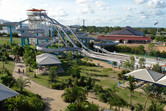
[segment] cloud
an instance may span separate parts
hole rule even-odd
[[[135,3],[138,4],[142,4],[146,2],[148,0],[135,0]]]
[[[76,3],[81,4],[86,4],[90,2],[92,0],[76,0]]]
[[[91,4],[91,0],[76,0],[77,5],[78,3],[79,9],[77,9],[77,13],[82,14],[87,14],[94,13],[94,11]]]
[[[42,7],[48,7],[50,5],[46,4],[41,4]]]
[[[151,0],[147,3],[147,7],[152,8],[166,8],[166,2],[163,0]]]
[[[122,9],[125,11],[132,11],[132,8],[130,7],[126,7]]]
[[[58,7],[54,10],[49,10],[49,12],[50,16],[60,18],[64,17],[68,15],[65,10],[61,7]]]
[[[157,16],[160,16],[165,15],[165,12],[162,11],[157,9],[157,10],[152,11],[153,14]]]
[[[110,8],[107,4],[101,1],[96,1],[96,5],[99,9],[104,10],[109,10]]]

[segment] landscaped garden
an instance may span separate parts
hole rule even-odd
[[[1,82],[19,92],[22,95],[7,100],[6,104],[12,106],[10,110],[17,110],[26,107],[34,109],[38,109],[37,111],[43,110],[44,106],[44,102],[41,100],[40,96],[32,94],[23,88],[28,85],[30,80],[24,80],[22,77],[16,80],[12,77],[12,73],[14,68],[14,64],[13,60],[9,58],[8,53],[15,55],[23,55],[24,62],[27,66],[27,74],[30,79],[44,86],[57,90],[64,90],[64,94],[62,95],[62,99],[66,102],[72,103],[65,109],[71,111],[73,109],[77,110],[82,108],[83,111],[95,111],[100,109],[97,105],[86,102],[88,97],[87,94],[89,92],[93,93],[98,100],[102,102],[110,104],[110,108],[117,110],[124,107],[130,109],[133,105],[137,111],[144,110],[144,108],[150,111],[156,108],[156,111],[161,111],[165,104],[164,99],[162,99],[162,94],[165,94],[164,89],[159,87],[156,92],[159,96],[154,96],[151,85],[146,85],[148,86],[143,88],[143,92],[139,92],[135,91],[136,87],[135,81],[131,78],[129,78],[128,87],[117,87],[119,82],[123,85],[123,75],[125,71],[122,72],[113,70],[112,68],[106,68],[97,66],[87,57],[83,58],[78,55],[72,56],[72,52],[68,52],[65,56],[59,56],[60,61],[62,62],[62,66],[66,73],[57,74],[57,66],[52,66],[47,74],[36,74],[37,65],[35,60],[37,53],[42,53],[31,47],[26,46],[22,48],[16,45],[12,46],[11,51],[5,52],[4,48],[9,47],[5,45],[1,47],[1,55],[0,67],[3,69],[7,68],[9,71],[1,71]],[[132,69],[132,61],[126,61],[126,69]],[[21,105],[16,105],[14,101],[19,101]],[[24,86],[19,87],[23,81],[25,82]],[[36,101],[40,101],[37,106],[33,106],[33,104],[37,104]],[[27,102],[25,104],[21,104],[23,100]],[[5,108],[9,110],[9,106]]]

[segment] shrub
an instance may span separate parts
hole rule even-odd
[[[107,95],[106,97],[105,93],[99,93],[98,96],[98,100],[105,103],[107,102]]]
[[[93,88],[93,92],[95,92],[95,94],[98,94],[104,91],[102,87],[103,86],[97,85],[96,84]]]
[[[44,107],[45,109],[45,104],[42,99],[37,97],[37,96],[30,97],[21,95],[15,97],[13,97],[5,101],[6,109],[9,111],[43,111]]]
[[[99,107],[96,105],[92,103],[84,102],[83,101],[82,105],[79,106],[75,103],[71,103],[73,104],[68,105],[65,111],[99,111]]]
[[[63,83],[53,83],[52,85],[51,83],[51,88],[54,89],[64,90],[63,89],[67,86]]]

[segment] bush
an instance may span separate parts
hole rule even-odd
[[[99,93],[98,96],[98,100],[105,103],[107,102],[107,95],[106,97],[105,93]]]
[[[5,101],[5,105],[7,110],[10,111],[43,111],[44,107],[45,109],[45,104],[42,99],[37,97],[37,96],[30,97],[21,95],[18,96],[14,97],[13,97]]]
[[[96,95],[104,91],[102,87],[103,86],[98,85],[95,85],[93,88],[93,93],[94,91]]]
[[[79,106],[75,103],[71,103],[73,104],[68,105],[65,111],[99,111],[99,107],[96,105],[92,103],[84,102],[85,103],[81,103],[83,104]]]
[[[52,90],[53,89],[57,89],[61,90],[65,89],[66,85],[63,83],[54,83],[52,84],[51,85]]]
[[[1,76],[2,84],[3,84],[7,86],[12,87],[16,81],[12,76],[6,75],[2,77]]]

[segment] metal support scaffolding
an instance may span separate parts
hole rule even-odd
[[[88,40],[86,39],[85,39],[85,44],[86,48],[88,44]]]
[[[12,34],[12,26],[10,24],[9,28],[10,26],[10,41],[11,45],[13,41],[12,37],[13,39]]]
[[[55,32],[54,27],[53,25],[52,31],[52,35],[54,38],[55,35],[55,33],[54,30]]]
[[[24,46],[23,43],[23,38],[21,37],[21,46],[23,47]],[[22,28],[22,22],[20,22],[20,28]],[[22,33],[24,32],[22,31],[21,30],[21,35],[23,34]]]

